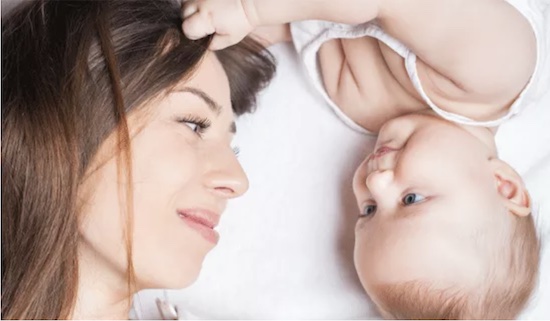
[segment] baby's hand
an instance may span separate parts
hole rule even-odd
[[[184,21],[182,27],[184,34],[190,39],[199,39],[209,35],[214,34],[210,47],[211,50],[218,50],[236,44],[249,34],[259,23],[253,0],[187,0],[183,2],[183,13]]]

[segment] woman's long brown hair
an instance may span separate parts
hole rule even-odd
[[[192,73],[204,55],[210,38],[190,42],[181,32],[180,2],[171,0],[49,1],[43,0],[23,3],[2,21],[2,132],[1,155],[2,177],[2,260],[2,319],[58,319],[71,317],[76,300],[78,276],[79,208],[77,192],[84,175],[99,147],[111,133],[116,133],[118,140],[119,175],[131,176],[129,137],[126,114],[161,95]],[[257,43],[249,39],[217,54],[229,77],[233,109],[238,114],[250,111],[255,102],[255,95],[271,78],[275,69],[273,59]],[[132,253],[131,186],[125,196],[129,205],[125,235],[128,261],[127,279],[130,295],[133,287]]]

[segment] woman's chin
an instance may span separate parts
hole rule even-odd
[[[143,290],[152,289],[182,289],[187,287],[191,285],[198,279],[201,267],[200,265],[195,271],[191,271],[187,270],[184,274],[182,271],[176,272],[175,271],[169,272],[159,272],[163,270],[159,269],[157,275],[154,276],[154,278],[150,278],[149,282],[137,282],[142,285],[138,287],[139,291]]]

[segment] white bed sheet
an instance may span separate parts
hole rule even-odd
[[[251,183],[249,192],[241,199],[231,202],[222,219],[220,244],[207,258],[199,280],[188,289],[177,291],[149,290],[136,295],[135,305],[137,317],[148,319],[160,318],[153,299],[161,297],[177,303],[183,319],[365,319],[378,317],[360,287],[352,264],[353,230],[356,210],[350,182],[353,171],[374,144],[374,138],[359,134],[346,127],[310,86],[289,43],[271,48],[279,62],[277,77],[261,95],[257,112],[238,119],[239,134],[236,139],[241,149],[240,159]],[[543,245],[539,285],[528,308],[522,315],[521,319],[550,319],[550,92],[536,105],[503,125],[497,135],[497,143],[501,157],[512,165],[524,178],[534,201],[535,214]],[[1,11],[4,16],[19,0],[1,0]]]
[[[257,112],[239,119],[236,141],[241,149],[240,160],[250,179],[250,189],[244,197],[231,202],[222,219],[220,227],[221,242],[208,256],[198,281],[186,290],[165,292],[158,290],[141,292],[135,299],[138,316],[151,319],[159,318],[153,298],[167,296],[171,302],[177,303],[183,319],[365,319],[378,317],[359,284],[352,264],[353,228],[357,212],[351,187],[351,177],[356,167],[373,146],[375,139],[355,132],[342,123],[307,82],[291,44],[282,44],[271,48],[278,61],[278,73],[271,85],[261,95]],[[539,229],[544,245],[539,286],[529,307],[521,317],[525,319],[550,319],[550,240],[550,219],[550,95],[546,95],[541,103],[503,125],[497,135],[497,144],[502,158],[515,167],[524,178],[533,197]]]

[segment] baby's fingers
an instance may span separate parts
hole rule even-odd
[[[198,11],[198,5],[196,1],[194,0],[187,0],[182,3],[182,15],[184,19],[189,17],[194,14]]]
[[[196,40],[204,37],[214,33],[216,29],[212,25],[210,20],[196,12],[185,18],[182,27],[184,33],[188,38],[192,40]],[[184,12],[185,15],[185,9]]]

